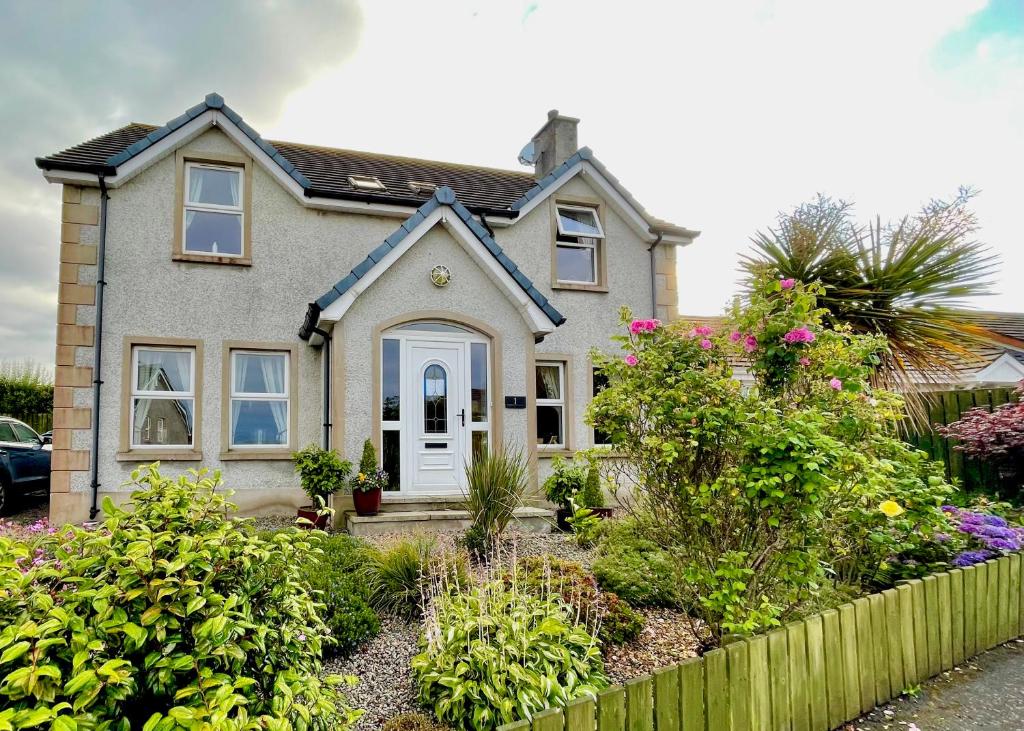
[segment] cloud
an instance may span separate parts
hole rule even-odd
[[[248,0],[182,1],[171,3],[144,3],[116,0],[88,4],[69,0],[64,2],[5,3],[0,31],[0,65],[4,70],[0,99],[0,196],[0,304],[6,336],[0,338],[0,360],[29,357],[48,363],[53,362],[58,253],[59,187],[46,185],[33,162],[35,156],[49,154],[132,121],[160,123],[176,116],[211,91],[219,91],[255,125],[277,116],[288,92],[315,75],[350,58],[358,44],[363,16],[354,0],[292,3]]]

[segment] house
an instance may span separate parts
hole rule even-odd
[[[594,388],[591,348],[610,349],[620,306],[627,305],[639,316],[669,320],[677,316],[676,253],[699,233],[652,217],[586,147],[577,147],[577,120],[552,112],[522,154],[534,170],[518,172],[265,140],[215,93],[161,127],[135,123],[36,161],[47,181],[63,185],[51,520],[81,521],[95,514],[104,497],[125,498],[124,483],[138,464],[159,460],[172,470],[203,466],[226,469],[236,502],[246,513],[291,512],[304,501],[289,457],[293,450],[319,442],[355,461],[365,438],[374,440],[391,481],[385,508],[443,507],[462,495],[464,463],[501,443],[521,446],[530,458],[535,484],[548,473],[551,458],[593,445],[594,435],[582,419]]]

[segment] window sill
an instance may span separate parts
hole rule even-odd
[[[567,447],[553,447],[541,445],[537,445],[537,452],[539,458],[549,458],[557,456],[562,457],[570,457],[574,456],[575,452]]]
[[[231,450],[219,454],[219,460],[224,461],[269,460],[288,460],[292,459],[292,451],[289,449],[276,449]]]
[[[203,457],[202,451],[184,449],[151,450],[140,449],[117,453],[115,459],[120,462],[150,462],[159,461],[163,462],[174,461],[202,461]]]
[[[558,290],[579,291],[584,291],[602,293],[608,293],[609,289],[607,285],[599,284],[582,284],[562,282],[555,281],[552,285],[552,289]]]
[[[251,257],[232,257],[186,253],[174,253],[172,256],[172,261],[199,263],[222,264],[240,266],[251,266],[252,262]]]

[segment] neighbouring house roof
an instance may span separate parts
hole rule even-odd
[[[468,208],[459,201],[451,187],[441,186],[423,205],[332,288],[314,302],[309,304],[305,318],[298,335],[306,341],[310,338],[318,324],[321,313],[346,294],[390,253],[394,250],[433,213],[442,206],[448,207],[468,228],[479,242],[549,320],[557,327],[565,322],[565,318],[533,284],[496,242],[483,225],[476,221]]]
[[[229,120],[301,187],[306,197],[333,198],[414,207],[418,207],[428,200],[434,189],[446,186],[452,189],[460,202],[472,212],[509,218],[516,218],[524,206],[584,162],[596,169],[629,206],[636,210],[650,233],[693,239],[699,233],[649,215],[618,180],[596,159],[588,148],[583,148],[539,182],[530,173],[279,141],[266,141],[230,107],[220,95],[214,93],[163,126],[134,123],[56,153],[35,159],[37,166],[44,170],[62,170],[109,176],[116,175],[119,167],[208,111],[220,112]],[[385,190],[369,191],[354,187],[348,178],[359,175],[376,177],[385,185]]]

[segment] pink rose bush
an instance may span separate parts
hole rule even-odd
[[[652,333],[662,324],[660,320],[656,319],[648,319],[642,320],[638,319],[632,321],[629,328],[631,333],[635,335],[643,333]]]
[[[801,327],[792,329],[783,336],[783,341],[788,344],[807,343],[811,343],[815,341],[816,337],[814,333],[808,328],[803,326]]]

